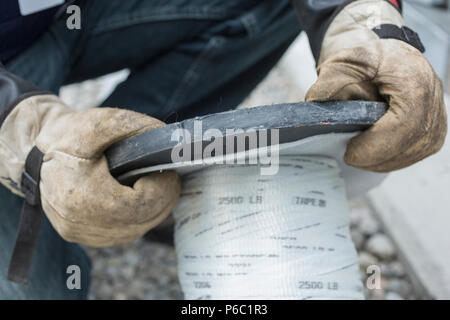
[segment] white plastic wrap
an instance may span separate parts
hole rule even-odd
[[[363,299],[362,284],[359,278],[357,255],[349,234],[349,217],[344,182],[340,175],[340,168],[335,160],[316,156],[284,156],[280,157],[280,170],[276,176],[261,176],[258,166],[241,165],[209,167],[184,176],[182,197],[174,210],[175,224],[175,241],[178,258],[179,278],[186,299]]]

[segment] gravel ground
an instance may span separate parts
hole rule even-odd
[[[92,285],[90,299],[182,299],[183,297],[177,278],[176,255],[173,247],[141,239],[131,244],[112,248],[100,249],[86,249],[93,260]],[[351,211],[351,232],[353,240],[358,250],[362,282],[366,283],[368,274],[366,272],[368,265],[378,265],[381,271],[381,288],[370,290],[365,287],[365,295],[367,299],[414,299],[419,298],[414,291],[410,281],[406,275],[404,265],[399,261],[396,249],[391,240],[386,234],[365,199],[361,199],[350,201]],[[297,90],[286,74],[285,66],[281,64],[273,70],[243,104],[247,107],[280,102],[291,102],[303,100],[304,90]],[[62,90],[61,95],[69,104],[79,109],[95,106],[97,101],[107,94],[108,90],[101,83],[113,83],[112,79],[104,78],[100,80],[89,81],[78,85],[70,86]],[[116,78],[124,79],[127,74],[122,72]]]

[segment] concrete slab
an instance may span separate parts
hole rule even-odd
[[[426,49],[424,54],[433,66],[436,72],[441,78],[448,91],[450,91],[450,10],[445,10],[417,4],[415,3],[404,2],[403,7],[403,15],[407,25],[418,33]]]
[[[450,299],[450,138],[448,134],[447,141],[439,153],[420,162],[408,168],[391,173],[381,185],[369,193],[369,200],[390,235],[398,247],[402,258],[410,269],[409,273],[413,278],[426,297],[436,299]],[[447,95],[445,104],[449,107],[450,99]]]

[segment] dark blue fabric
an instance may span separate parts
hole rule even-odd
[[[22,16],[19,9],[18,0],[1,0],[0,9],[0,61],[6,62],[28,46],[40,36],[50,26],[59,7],[52,8],[26,16]]]
[[[29,285],[22,285],[7,280],[6,276],[20,217],[19,213],[24,199],[14,195],[0,184],[0,300],[9,299],[86,299],[88,294],[91,264],[89,258],[78,245],[66,242],[55,231],[46,218],[43,222],[29,275]],[[67,273],[67,268],[72,265],[80,267],[81,289],[68,290],[66,283],[70,274]]]

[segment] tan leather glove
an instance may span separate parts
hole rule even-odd
[[[388,111],[374,126],[352,139],[347,146],[345,157],[346,163],[355,167],[372,171],[385,172],[406,167],[438,151],[443,144],[447,130],[446,112],[443,97],[442,83],[427,60],[418,49],[402,40],[381,38],[371,29],[379,25],[388,24],[401,28],[404,24],[401,14],[394,6],[383,0],[363,0],[350,3],[339,12],[328,28],[323,41],[318,66],[318,80],[309,90],[306,97],[307,101],[349,100],[387,101],[390,107]]]
[[[0,170],[1,182],[17,194],[21,195],[20,186],[25,160],[32,147],[36,146],[44,155],[40,179],[40,191],[42,207],[50,221],[59,234],[66,240],[96,247],[111,246],[135,240],[168,216],[180,193],[180,183],[177,174],[173,172],[155,173],[139,179],[132,187],[121,185],[110,175],[103,151],[113,143],[129,137],[164,125],[164,123],[148,116],[127,110],[104,108],[93,109],[81,112],[75,112],[65,105],[56,95],[37,95],[21,101],[9,114],[0,129]]]

